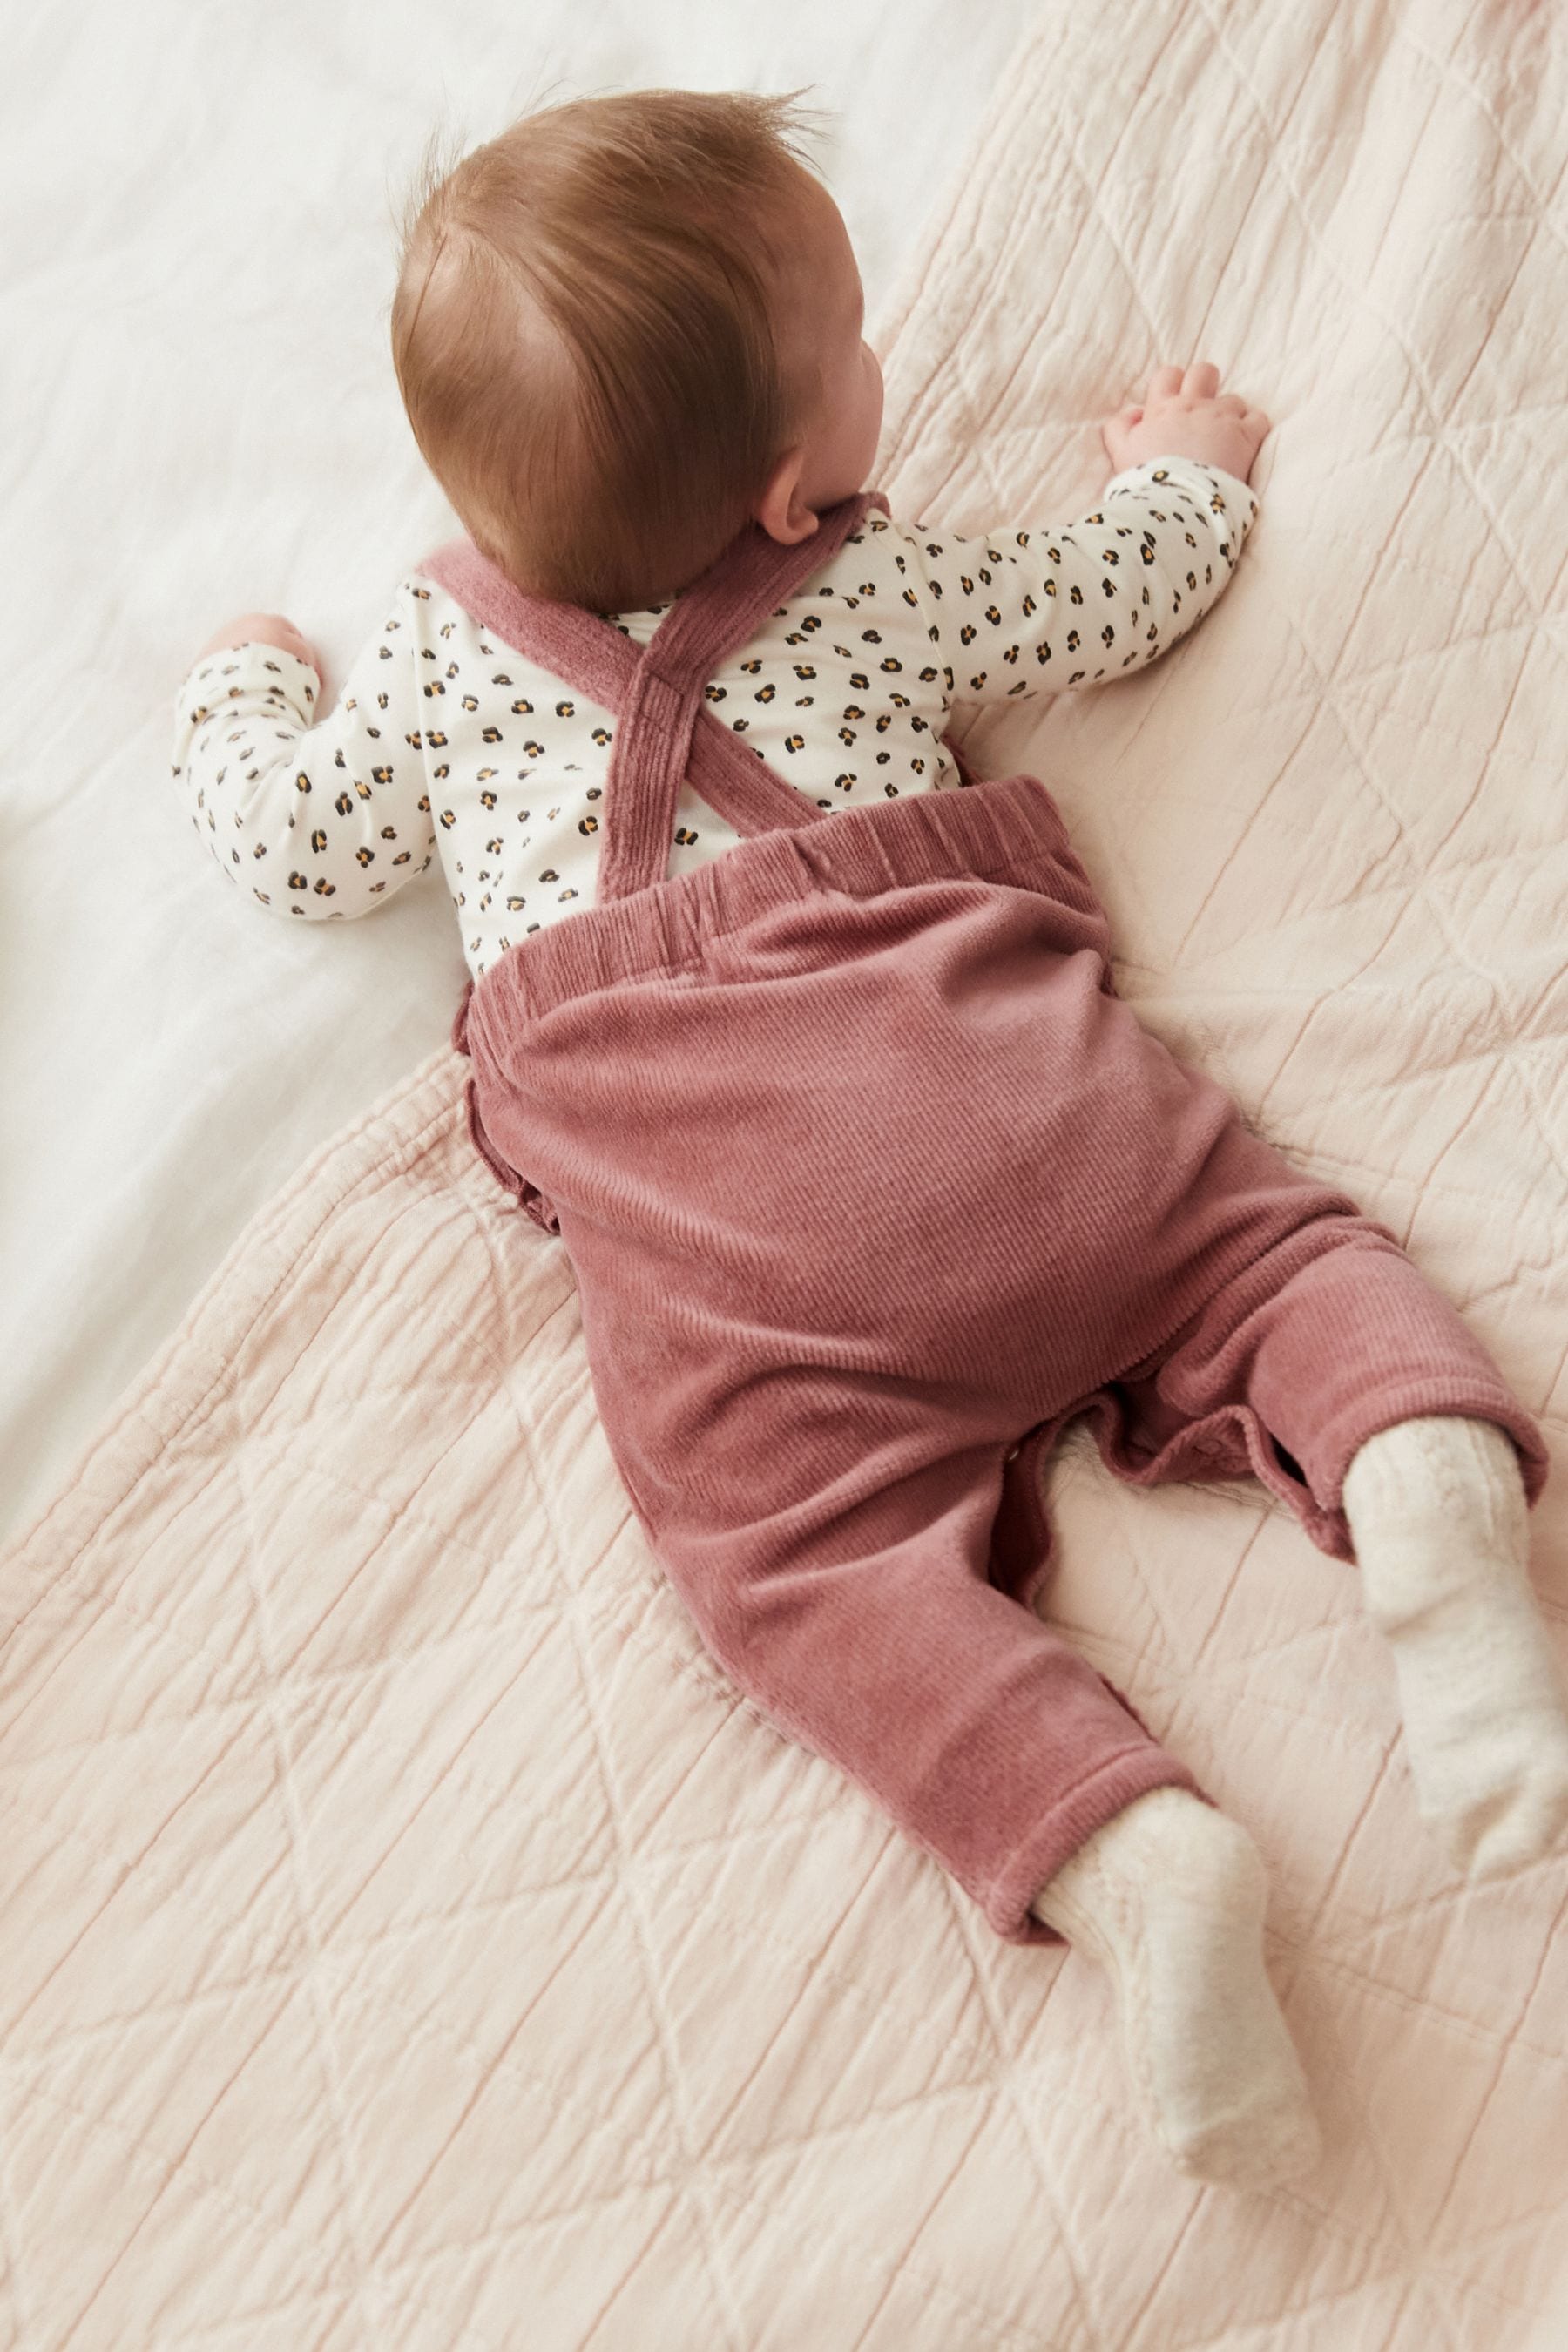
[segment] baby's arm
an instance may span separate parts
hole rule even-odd
[[[317,716],[321,668],[305,639],[277,615],[249,615],[228,626],[198,658],[180,692],[173,752],[174,777],[199,833],[224,871],[263,906],[311,919],[363,915],[430,865],[436,840],[426,774],[415,634],[405,582],[391,617],[359,656],[333,710]]]
[[[1211,609],[1227,585],[1259,508],[1245,479],[1269,424],[1234,394],[1216,400],[1217,370],[1201,365],[1156,371],[1144,406],[1124,410],[1101,427],[1107,449],[1120,467],[1091,511],[1068,524],[971,535],[906,529],[909,559],[953,699],[984,703],[1109,679],[1159,658]]]

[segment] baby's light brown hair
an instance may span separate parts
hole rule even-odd
[[[688,585],[741,530],[816,388],[791,366],[779,333],[793,197],[798,201],[810,116],[788,96],[650,90],[564,103],[529,114],[448,169],[429,152],[404,213],[400,275],[390,318],[394,363],[416,440],[477,546],[526,591],[610,612],[646,608]]]

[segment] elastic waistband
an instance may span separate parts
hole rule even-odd
[[[1061,816],[1046,787],[1032,776],[1021,775],[892,800],[880,806],[843,809],[795,829],[779,829],[751,836],[701,866],[571,916],[513,945],[477,982],[463,1010],[470,1017],[503,998],[531,1018],[575,997],[641,976],[693,970],[701,962],[706,940],[739,929],[769,908],[828,890],[863,898],[897,887],[947,877],[995,878],[1070,849]]]

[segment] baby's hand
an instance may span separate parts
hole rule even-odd
[[[322,676],[322,666],[313,648],[293,625],[281,615],[253,613],[240,615],[215,635],[193,658],[193,664],[209,655],[247,642],[268,644],[297,656]]]
[[[1217,367],[1200,362],[1184,371],[1173,363],[1158,367],[1151,378],[1143,404],[1128,406],[1101,423],[1101,437],[1116,471],[1164,456],[1188,457],[1247,481],[1258,449],[1270,428],[1269,419],[1234,393],[1216,398],[1220,378]]]

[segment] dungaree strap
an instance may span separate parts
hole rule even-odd
[[[606,782],[597,900],[631,895],[665,876],[679,786],[688,774],[698,795],[742,835],[803,825],[824,814],[705,706],[702,690],[723,656],[755,635],[758,625],[799,583],[831,561],[873,504],[888,510],[880,493],[863,493],[827,510],[811,538],[786,548],[752,524],[677,601],[644,649],[611,623],[578,605],[527,595],[464,539],[449,542],[416,568],[447,591],[480,625],[614,714],[619,721]]]

